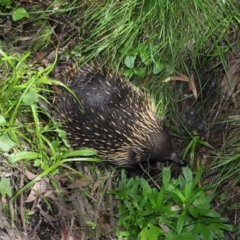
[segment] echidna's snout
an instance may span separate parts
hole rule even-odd
[[[170,156],[170,157],[165,160],[169,160],[174,162],[179,165],[183,166],[187,166],[187,162],[179,157],[174,151]]]

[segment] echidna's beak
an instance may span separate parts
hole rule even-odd
[[[182,160],[175,152],[171,154],[170,158],[167,159],[171,161],[172,161],[179,165],[183,166],[187,166],[187,162],[183,160]]]

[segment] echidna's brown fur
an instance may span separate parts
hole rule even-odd
[[[165,131],[162,119],[156,116],[156,109],[149,94],[134,87],[122,77],[106,68],[100,68],[98,65],[90,64],[74,72],[73,76],[64,81],[73,91],[82,103],[82,107],[74,96],[64,90],[56,100],[57,117],[63,122],[62,128],[66,130],[69,140],[74,148],[90,147],[97,150],[99,157],[116,165],[122,166],[133,165],[147,160],[151,161],[172,160],[182,165],[186,164],[174,152],[169,134]]]

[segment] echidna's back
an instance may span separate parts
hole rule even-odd
[[[63,91],[57,98],[55,102],[59,120],[63,122],[62,126],[66,131],[69,139],[72,145],[77,148],[88,147],[96,149],[100,157],[117,165],[127,165],[136,164],[143,161],[160,161],[163,159],[168,159],[183,164],[183,160],[179,159],[173,150],[171,140],[169,134],[163,129],[163,122],[161,118],[157,118],[155,107],[149,95],[134,88],[123,78],[113,72],[105,68],[100,69],[93,65],[88,65],[81,69],[77,70],[73,77],[68,77],[65,82],[74,93],[81,103],[71,94],[67,91]]]
[[[70,89],[72,90],[81,103],[78,102],[74,96],[67,91],[62,92],[56,99],[56,109],[59,115],[58,119],[64,122],[62,126],[66,131],[72,146],[79,148],[82,147],[89,147],[97,150],[99,156],[118,165],[128,165],[136,162],[136,159],[129,160],[129,149],[131,148],[132,134],[135,128],[133,125],[140,117],[138,113],[141,108],[146,107],[142,100],[141,96],[135,91],[127,81],[118,75],[103,69],[101,71],[96,67],[89,65],[77,71],[75,77],[65,81]]]
[[[137,105],[140,99],[138,95],[133,92],[133,90],[126,81],[122,79],[119,75],[105,71],[101,71],[96,68],[90,67],[86,67],[80,70],[75,79],[74,79],[68,83],[69,87],[74,90],[75,94],[81,99],[83,105],[86,111],[91,108],[95,109],[99,109],[99,111],[111,111],[112,108],[127,108],[129,102],[129,98],[133,98]]]

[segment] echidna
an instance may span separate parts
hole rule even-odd
[[[124,78],[105,67],[101,68],[97,65],[91,64],[77,70],[75,76],[64,81],[75,94],[80,101],[77,101],[75,97],[67,91],[63,91],[56,100],[56,109],[58,117],[63,123],[62,127],[67,133],[68,139],[74,148],[81,148],[86,147],[96,149],[99,157],[113,164],[120,166],[125,166],[134,165],[146,161],[159,161],[170,160],[180,165],[186,165],[185,161],[178,157],[173,148],[170,136],[164,127],[163,119],[156,116],[156,109],[149,94],[134,87]]]

